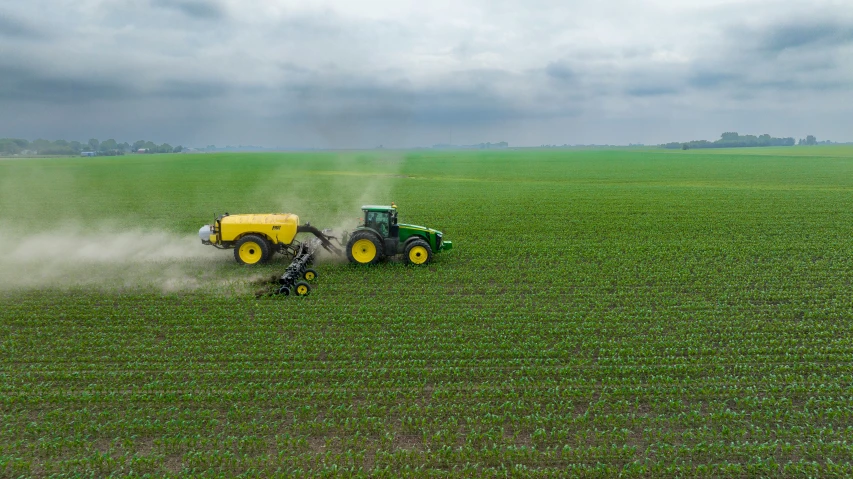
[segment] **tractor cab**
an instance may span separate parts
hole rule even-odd
[[[397,214],[396,205],[392,204],[391,206],[386,206],[366,205],[362,207],[364,214],[364,218],[363,223],[364,227],[369,228],[380,234],[382,238],[397,238],[399,231],[399,227],[397,223]]]

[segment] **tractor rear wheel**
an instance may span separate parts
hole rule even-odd
[[[405,250],[405,259],[406,263],[416,265],[421,265],[429,263],[431,261],[432,255],[431,249],[429,245],[426,241],[418,239],[419,240],[414,240],[408,243]]]
[[[243,237],[236,243],[234,253],[235,258],[238,263],[249,265],[259,264],[269,259],[270,254],[268,245],[265,239],[255,235],[248,235]]]
[[[364,231],[359,231],[350,236],[347,246],[347,256],[350,262],[362,264],[375,264],[381,259],[383,250],[381,244],[374,234]]]

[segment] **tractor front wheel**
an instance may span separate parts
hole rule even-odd
[[[270,255],[269,246],[265,239],[255,235],[248,235],[241,238],[236,244],[234,254],[235,258],[238,263],[249,265],[259,264],[264,262],[269,259]]]
[[[408,264],[421,265],[429,263],[432,256],[431,248],[427,242],[421,239],[412,241],[406,246],[405,253],[405,259]]]
[[[378,239],[374,234],[363,231],[359,231],[350,236],[347,246],[347,256],[350,262],[362,264],[375,264],[381,259],[382,253],[382,246]]]

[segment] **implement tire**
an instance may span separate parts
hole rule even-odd
[[[404,255],[406,264],[419,266],[428,264],[432,258],[432,252],[429,244],[425,240],[417,239],[419,240],[414,240],[408,243],[405,249]]]
[[[255,235],[248,235],[243,237],[236,243],[234,251],[235,260],[240,264],[253,265],[260,264],[268,260],[270,256],[269,245],[265,239]]]
[[[309,295],[311,291],[311,287],[308,283],[303,281],[298,281],[294,286],[292,292],[297,296],[305,296]]]
[[[347,244],[346,251],[348,260],[352,263],[368,265],[377,263],[383,257],[383,251],[381,243],[377,237],[372,233],[365,231],[356,231],[350,238]]]

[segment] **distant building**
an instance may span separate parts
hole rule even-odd
[[[81,152],[81,157],[92,157],[96,156],[96,154],[95,152],[85,151],[83,152]]]
[[[139,149],[138,149],[137,153],[147,153],[148,151],[149,150],[145,148],[141,148]]]

